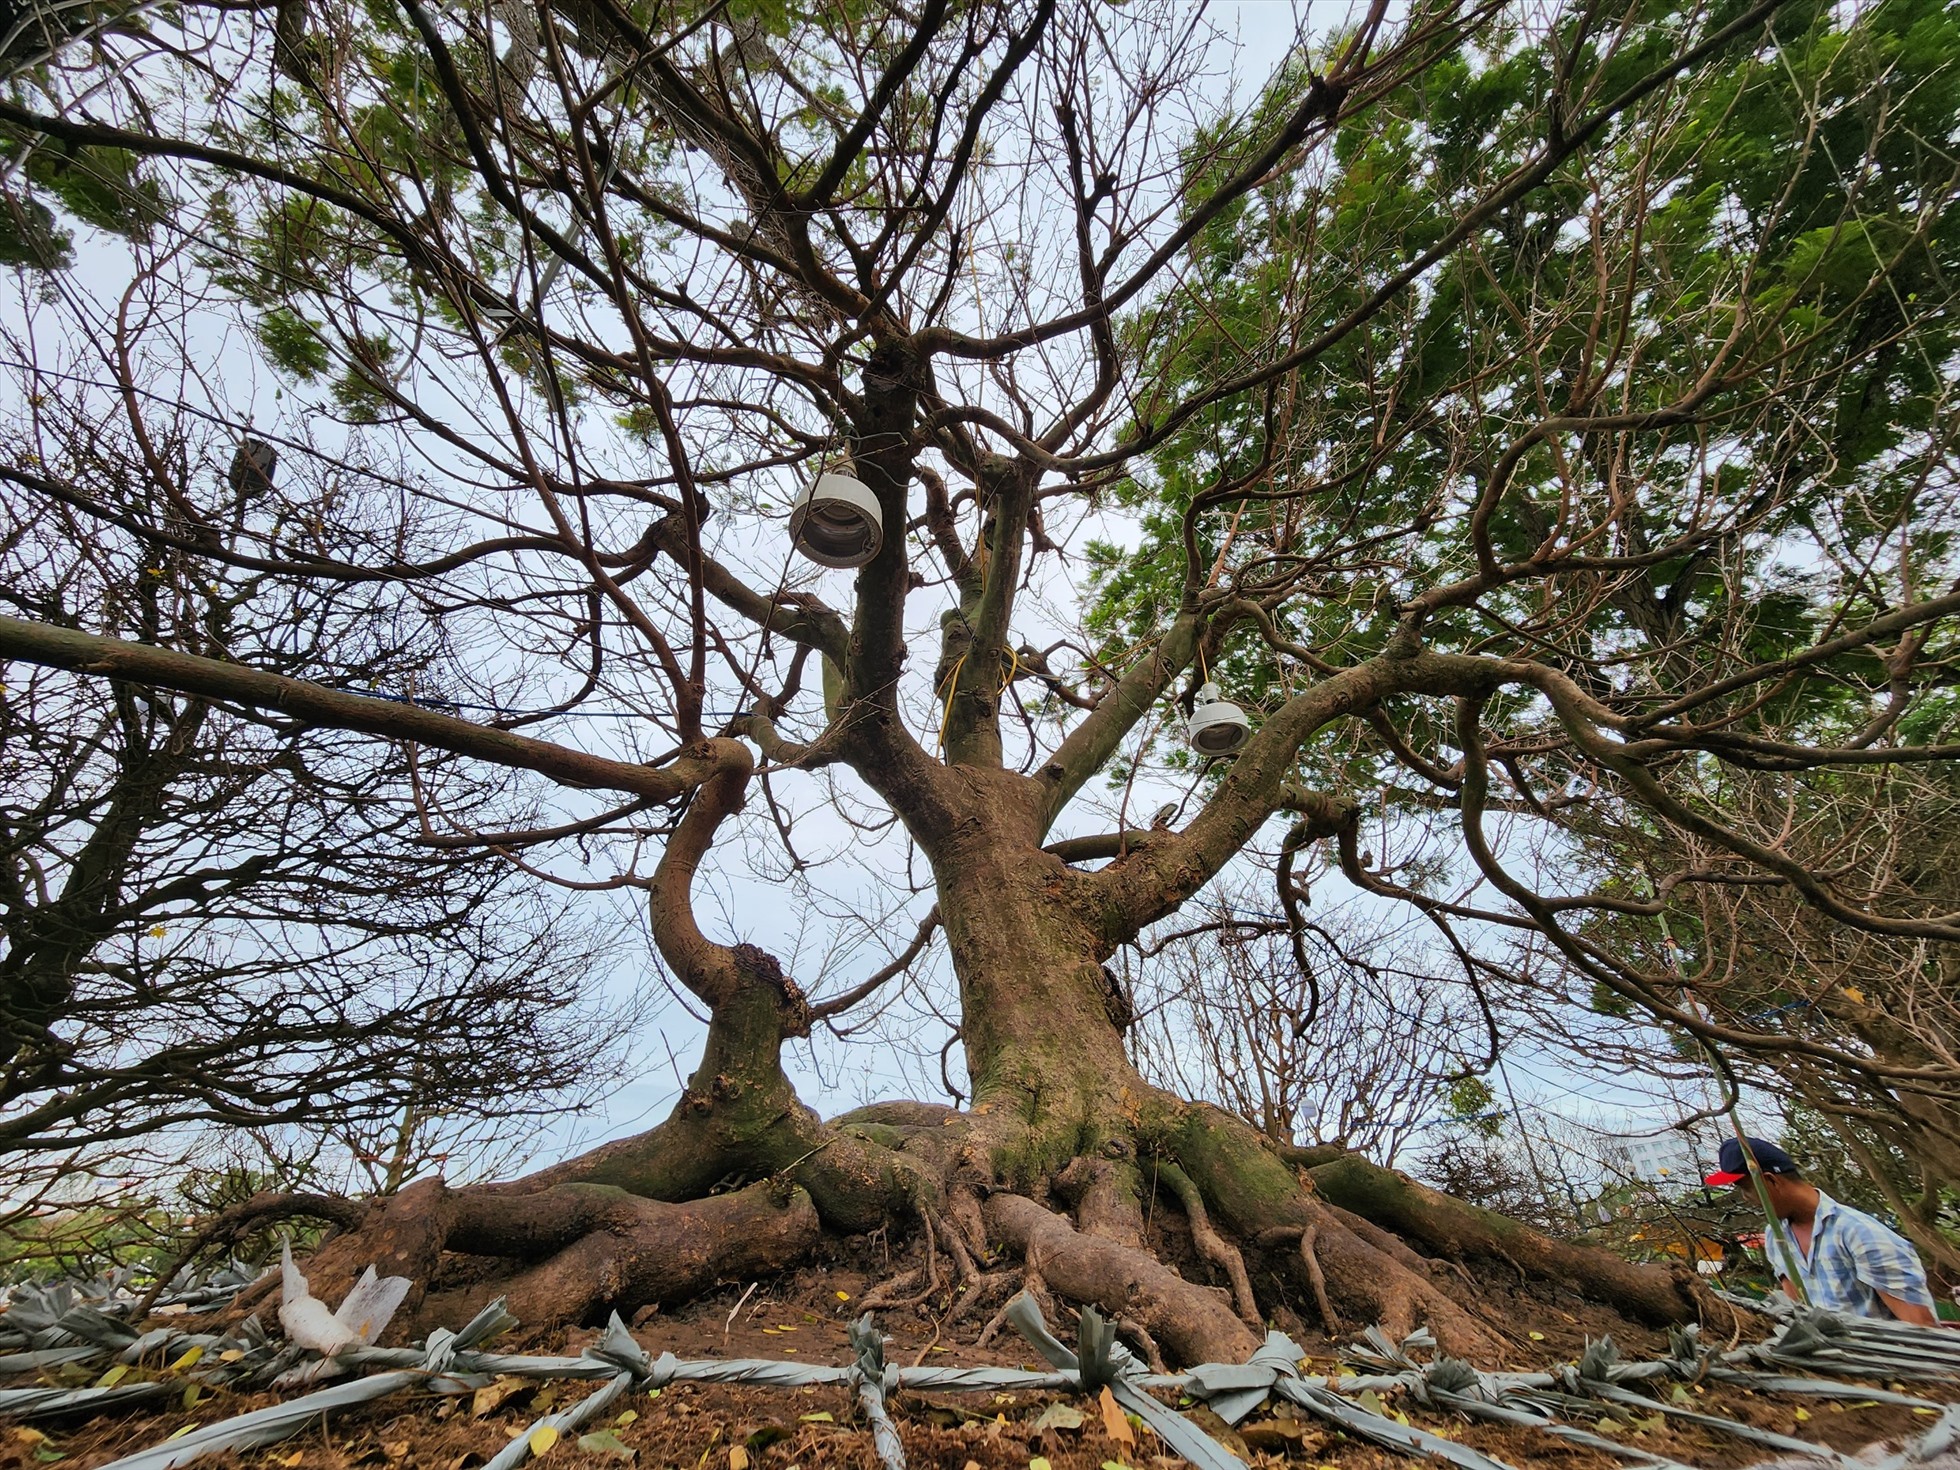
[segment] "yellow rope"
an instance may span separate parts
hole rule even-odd
[[[963,653],[953,667],[945,682],[941,687],[945,692],[940,729],[938,735],[938,748],[943,752],[945,747],[946,727],[949,721],[952,702],[957,692],[957,680],[967,656]]]
[[[938,735],[938,749],[943,752],[952,703],[957,693],[958,676],[968,656],[963,653],[953,667],[947,679],[940,687],[944,692],[941,723]],[[1018,674],[1019,662],[1017,650],[1009,649],[1010,665],[1007,675],[997,693],[997,697],[1006,691]]]

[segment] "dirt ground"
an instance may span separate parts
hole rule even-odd
[[[793,1390],[683,1384],[624,1400],[611,1415],[546,1449],[541,1463],[599,1470],[610,1463],[665,1470],[875,1470],[877,1463],[853,1396],[842,1387]],[[337,1415],[277,1447],[199,1463],[267,1470],[465,1470],[482,1465],[544,1413],[563,1410],[592,1389],[585,1384],[522,1384],[509,1379],[478,1397],[399,1394]],[[839,1365],[851,1360],[845,1330],[863,1293],[907,1266],[862,1243],[819,1265],[773,1280],[734,1284],[677,1312],[642,1314],[634,1334],[649,1350],[683,1357],[767,1357]],[[1135,1422],[1107,1422],[1094,1402],[1073,1401],[1081,1424],[1068,1428],[1041,1417],[1059,1398],[1051,1394],[899,1395],[894,1413],[911,1465],[928,1470],[1054,1470],[1155,1469],[1183,1464]],[[0,1426],[0,1470],[91,1470],[191,1427],[207,1425],[280,1399],[210,1388],[194,1405],[62,1425]],[[1511,1362],[1478,1364],[1485,1369],[1535,1369],[1574,1358],[1589,1337],[1611,1329],[1627,1357],[1649,1356],[1665,1343],[1571,1296],[1483,1282],[1516,1344]],[[1694,1390],[1694,1407],[1848,1450],[1923,1432],[1926,1411],[1759,1396],[1720,1386]],[[1316,1421],[1262,1409],[1234,1430],[1199,1406],[1183,1410],[1251,1465],[1367,1470],[1418,1463],[1348,1439]],[[953,1323],[921,1308],[880,1314],[894,1364],[1043,1366],[1011,1332],[983,1349],[974,1345],[984,1313]],[[1624,1408],[1584,1424],[1642,1449],[1712,1470],[1753,1464],[1774,1455],[1732,1438]],[[1534,1431],[1479,1425],[1392,1400],[1414,1422],[1526,1470],[1546,1466],[1601,1470],[1620,1462]],[[596,1334],[585,1329],[498,1340],[500,1350],[575,1353]],[[1333,1343],[1296,1320],[1281,1322],[1321,1371],[1334,1371]],[[1960,1397],[1921,1387],[1912,1390],[1928,1398]],[[1763,1328],[1750,1320],[1736,1326],[1755,1337]]]

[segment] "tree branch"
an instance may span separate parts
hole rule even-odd
[[[668,765],[658,767],[614,760],[476,724],[402,702],[356,694],[212,659],[8,617],[0,617],[0,657],[280,711],[304,723],[419,743],[502,766],[534,771],[570,788],[626,791],[659,801],[669,801],[695,788],[718,768],[716,762],[689,751]]]

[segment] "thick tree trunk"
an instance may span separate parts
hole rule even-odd
[[[1011,773],[955,768],[948,774],[973,785],[971,807],[985,815],[929,846],[953,968],[961,989],[963,1038],[976,1114],[1010,1113],[1032,1133],[1056,1135],[1034,1145],[1028,1166],[1058,1170],[1091,1143],[1085,1138],[1066,1138],[1067,1154],[1053,1151],[1073,1128],[1095,1134],[1126,1089],[1141,1089],[1115,1023],[1092,917],[1080,911],[1067,893],[1072,874],[1062,860],[1041,850],[1031,783]]]

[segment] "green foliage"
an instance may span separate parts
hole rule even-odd
[[[0,200],[0,265],[21,266],[44,270],[62,269],[72,263],[72,236],[57,226],[53,213],[43,201],[28,196]]]
[[[379,421],[390,410],[391,402],[387,387],[387,368],[397,353],[393,344],[383,337],[360,336],[349,344],[351,359],[331,390],[335,402],[342,408],[350,422],[369,423]]]
[[[170,1242],[181,1224],[165,1209],[94,1205],[78,1209],[37,1211],[0,1228],[0,1281],[48,1280],[89,1275],[108,1268],[127,1265],[157,1269],[170,1257]]]
[[[4,195],[0,195],[0,263],[46,270],[66,269],[73,261],[73,241],[64,220],[132,239],[143,239],[165,214],[170,203],[133,153],[121,149],[68,144],[42,137],[28,137],[0,130],[0,159],[11,177]]]
[[[282,370],[303,381],[315,380],[327,371],[330,363],[328,348],[322,338],[320,326],[288,308],[276,307],[259,318],[258,335],[271,361]]]
[[[1550,538],[1611,519],[1613,552],[1659,546],[1714,521],[1746,527],[1758,547],[1792,535],[1875,549],[1915,490],[1914,445],[1924,439],[1955,352],[1960,243],[1952,158],[1925,144],[1960,124],[1960,17],[1934,0],[1888,0],[1852,13],[1813,3],[1779,11],[1775,45],[1733,47],[1620,121],[1353,331],[1347,325],[1397,269],[1437,243],[1467,208],[1542,148],[1555,71],[1544,38],[1484,34],[1341,127],[1328,169],[1279,176],[1220,215],[1195,242],[1187,291],[1126,323],[1126,340],[1149,359],[1140,425],[1284,345],[1328,342],[1287,379],[1223,398],[1186,422],[1113,494],[1142,517],[1142,548],[1092,547],[1093,626],[1106,657],[1160,633],[1184,591],[1183,519],[1207,487],[1243,482],[1259,499],[1227,498],[1197,518],[1195,583],[1233,585],[1253,598],[1276,565],[1313,567],[1313,593],[1270,608],[1279,633],[1342,665],[1381,650],[1403,598],[1473,571],[1470,507],[1526,428],[1609,379],[1599,412],[1659,410],[1688,396],[1722,351],[1731,372],[1701,410],[1719,446],[1691,434],[1524,441],[1485,533],[1498,563],[1526,560]],[[1742,570],[1699,552],[1657,562],[1558,627],[1558,645],[1575,658],[1621,656],[1614,687],[1662,674],[1628,656],[1719,645],[1727,658],[1774,659],[1809,643],[1832,618],[1856,618],[1812,565],[1759,555]],[[1648,5],[1612,46],[1576,38],[1569,72],[1602,98],[1676,51],[1697,20],[1686,6]],[[1859,655],[1776,689],[1752,718],[1766,729],[1824,728],[1861,706],[1855,674],[1884,683],[1875,658]],[[1529,581],[1429,627],[1432,647],[1542,649],[1502,631],[1546,617],[1545,594]],[[1194,144],[1187,202],[1203,201],[1301,83],[1292,75]],[[1240,703],[1275,704],[1304,676],[1242,631],[1217,668]],[[1310,779],[1373,786],[1381,752],[1325,743],[1305,757]],[[1449,746],[1449,729],[1406,711],[1418,750]],[[1490,725],[1544,718],[1523,701],[1490,709]],[[1933,536],[1917,552],[1932,566],[1947,544]]]
[[[1593,1011],[1598,1014],[1624,1019],[1634,1014],[1634,1005],[1632,1001],[1602,982],[1595,981],[1591,990],[1590,1006]]]
[[[1482,1077],[1466,1076],[1453,1081],[1445,1091],[1443,1102],[1445,1117],[1465,1125],[1483,1137],[1494,1138],[1503,1131],[1504,1117],[1496,1108],[1496,1093]]]

